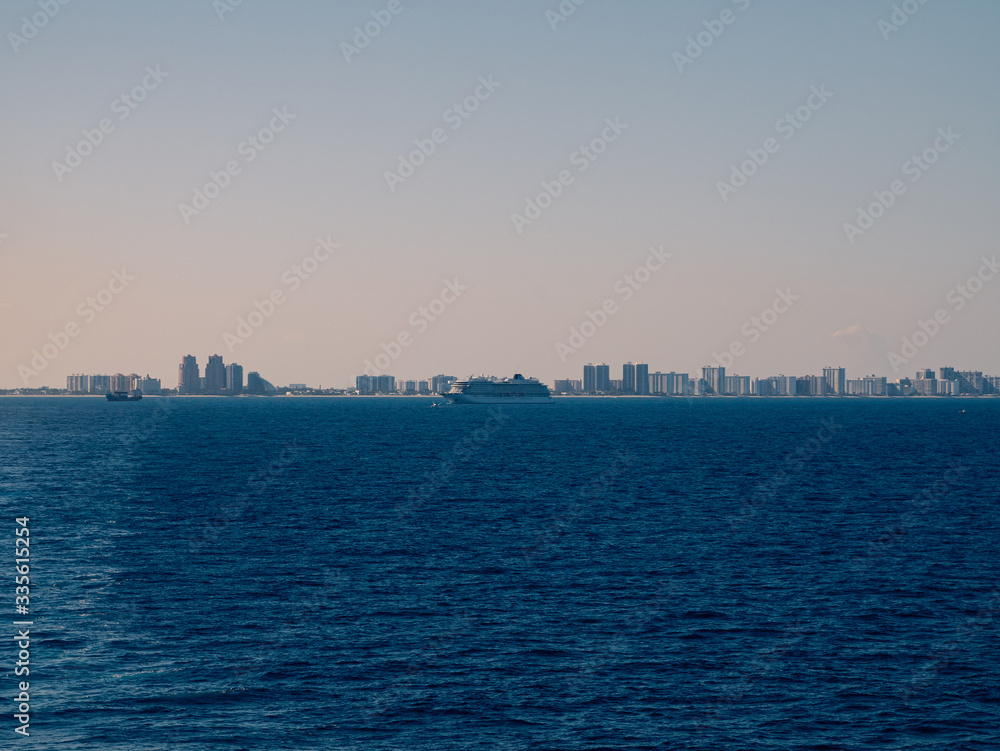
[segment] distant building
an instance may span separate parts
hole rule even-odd
[[[597,363],[595,366],[595,390],[598,392],[610,392],[612,389],[609,370],[609,366],[604,363]]]
[[[440,394],[445,393],[450,390],[451,386],[458,379],[454,376],[444,375],[442,374],[431,377],[431,390],[433,393]]]
[[[635,393],[639,395],[647,395],[650,393],[649,388],[649,382],[648,363],[635,363]]]
[[[575,390],[572,384],[573,382],[569,380],[560,380],[556,379],[554,383],[553,391],[557,393],[573,393]]]
[[[636,393],[636,369],[634,363],[623,363],[623,374],[621,392],[627,394],[632,394]]]
[[[243,369],[241,365],[234,363],[230,363],[226,368],[226,379],[227,393],[232,394],[241,394],[244,388]]]
[[[726,376],[726,383],[725,392],[727,395],[742,396],[748,396],[752,394],[752,389],[751,380],[749,376],[732,375],[733,376]]]
[[[111,377],[107,375],[90,375],[90,393],[95,394],[105,394],[111,391]]]
[[[138,389],[145,395],[153,395],[161,393],[161,383],[160,379],[153,378],[148,375],[140,379]]]
[[[85,394],[90,392],[90,375],[74,374],[67,377],[67,390],[71,392]]]
[[[254,395],[263,395],[276,393],[276,389],[271,383],[260,377],[259,372],[249,372],[247,378],[246,393]]]
[[[702,379],[706,382],[706,394],[722,395],[726,394],[726,371],[724,367],[703,367]]]
[[[836,368],[828,367],[823,369],[823,377],[826,384],[826,394],[831,395],[845,395],[846,391],[846,370],[843,368]]]
[[[183,358],[178,370],[178,390],[179,394],[189,395],[200,393],[200,383],[199,370],[196,358],[192,355],[186,355]]]
[[[430,393],[430,385],[428,381],[424,380],[420,380],[417,385],[419,393],[424,394]],[[393,380],[391,388],[382,390],[384,393],[395,392],[394,378]],[[380,378],[385,378],[385,376],[380,376]],[[391,376],[387,378],[392,378]]]
[[[356,389],[359,394],[392,393],[396,392],[395,376],[386,375],[374,376],[365,374],[367,375],[356,376]],[[421,381],[425,391],[427,388],[427,381]]]
[[[205,370],[205,393],[210,394],[221,394],[226,387],[226,371],[222,356],[218,355],[211,355],[208,360]]]
[[[126,392],[132,389],[131,377],[120,373],[111,376],[110,389],[113,392],[124,391]]]
[[[597,391],[596,382],[596,367],[591,363],[589,363],[584,366],[583,379],[583,391],[589,393],[593,393]]]
[[[294,390],[302,391],[308,389],[307,384],[303,383],[289,383],[289,389]]]

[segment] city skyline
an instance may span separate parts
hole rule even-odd
[[[139,6],[70,3],[39,27],[37,2],[19,0],[0,7],[7,70],[0,91],[19,105],[4,121],[9,134],[0,219],[0,322],[0,387],[59,385],[71,374],[136,367],[164,378],[176,364],[169,353],[189,349],[254,363],[277,382],[348,383],[371,362],[383,373],[532,372],[548,383],[597,359],[719,363],[750,373],[814,371],[835,360],[854,372],[904,374],[937,362],[970,363],[998,373],[1000,352],[983,344],[999,316],[996,198],[1000,147],[991,128],[999,105],[986,95],[1000,66],[1000,6],[980,0],[954,7],[922,2],[893,22],[894,3],[801,4],[719,0],[717,6],[583,3],[566,16],[555,2],[396,4],[294,6],[242,3],[221,14],[208,2]]]
[[[622,379],[611,378],[610,364],[600,362],[584,364],[581,379],[556,378],[552,383],[555,393],[675,396],[916,396],[1000,395],[1000,377],[979,371],[957,369],[951,366],[918,369],[913,377],[905,376],[895,379],[873,373],[850,379],[845,367],[824,367],[821,374],[751,376],[728,371],[724,366],[703,366],[700,377],[689,372],[650,370],[646,362],[626,362],[622,364]],[[323,391],[321,383],[317,388],[301,382],[275,386],[254,371],[248,374],[246,388],[243,384],[243,367],[236,363],[225,363],[221,355],[209,355],[203,376],[194,355],[185,355],[178,365],[177,389],[162,388],[160,379],[118,373],[114,376],[74,374],[67,377],[66,390],[72,393],[100,394],[105,392],[138,390],[145,394],[176,393],[180,395],[201,395],[278,394],[286,390]],[[327,386],[326,392],[356,392],[360,394],[437,394],[445,392],[459,378],[442,374],[416,379],[384,374],[375,375],[363,374],[355,377],[353,386]]]

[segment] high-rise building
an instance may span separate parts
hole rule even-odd
[[[627,394],[632,394],[636,393],[636,368],[634,363],[623,363],[623,375],[621,392]]]
[[[89,394],[90,388],[90,376],[79,374],[74,374],[67,377],[67,390],[77,393]]]
[[[107,375],[90,375],[90,393],[95,394],[105,394],[111,391],[111,377]]]
[[[846,395],[846,372],[845,368],[836,368],[828,367],[823,369],[823,377],[826,383],[826,394],[831,395]]]
[[[148,374],[145,377],[140,379],[138,388],[144,395],[159,394],[161,391],[161,383],[160,379],[151,378]]]
[[[182,362],[179,367],[178,380],[178,393],[187,395],[200,393],[200,379],[199,370],[196,358],[192,355],[187,355],[183,357]]]
[[[130,391],[132,387],[131,377],[120,373],[118,373],[111,377],[110,390],[113,392],[117,392],[121,391],[126,392]]]
[[[239,394],[243,392],[244,383],[243,374],[243,367],[235,363],[230,363],[226,368],[226,386],[228,394]]]
[[[592,393],[596,391],[596,370],[594,364],[589,363],[584,366],[583,379],[583,392]]]
[[[647,395],[650,393],[649,386],[649,380],[648,363],[635,363],[635,393],[639,395]]]
[[[453,383],[457,380],[455,376],[441,375],[432,376],[431,383],[431,392],[438,394],[443,394],[450,390]]]
[[[261,378],[258,372],[251,372],[247,374],[246,393],[255,395],[272,394],[276,393],[275,387],[265,379]]]
[[[703,373],[702,377],[706,384],[706,394],[724,395],[726,392],[726,372],[724,367],[709,367],[703,367]]]
[[[725,392],[727,395],[740,396],[746,396],[751,395],[751,380],[749,376],[732,375],[726,377],[726,388]]]
[[[222,356],[218,355],[213,355],[209,357],[205,370],[205,392],[209,394],[220,394],[226,387],[226,371]]]
[[[396,392],[395,376],[385,375],[375,376],[364,374],[366,375],[356,376],[356,388],[359,394],[392,393]],[[423,394],[428,391],[428,381],[420,381],[418,387]]]
[[[612,390],[609,370],[609,366],[604,363],[597,363],[595,366],[595,391],[608,393]]]

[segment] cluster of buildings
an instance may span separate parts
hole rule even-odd
[[[161,394],[161,383],[159,379],[151,378],[148,374],[143,377],[134,373],[127,375],[119,373],[114,375],[95,375],[75,374],[67,376],[67,390],[74,394],[105,394],[118,391],[123,392],[139,391],[145,395]]]
[[[243,367],[235,363],[225,364],[221,355],[216,354],[209,357],[203,377],[200,372],[196,357],[192,355],[184,356],[178,370],[178,395],[230,395],[247,394],[260,395],[276,393],[275,387],[256,372],[248,372],[245,385]]]
[[[647,363],[623,363],[621,379],[612,379],[609,364],[588,362],[584,367],[582,380],[561,379],[554,381],[555,394],[691,396],[973,396],[1000,395],[1000,376],[984,375],[982,371],[960,371],[950,367],[919,370],[914,377],[891,381],[883,376],[870,375],[848,380],[845,368],[824,368],[821,375],[795,376],[782,375],[760,378],[727,373],[724,367],[704,366],[700,378],[677,372],[650,372]],[[248,373],[244,384],[243,367],[236,363],[225,364],[221,355],[210,355],[202,376],[195,356],[186,354],[179,365],[177,393],[183,395],[265,395],[279,393],[275,387],[256,372]],[[440,374],[424,380],[397,379],[390,375],[357,375],[353,393],[364,395],[386,394],[425,395],[446,393],[458,379],[454,376]],[[117,391],[138,391],[145,395],[162,394],[160,380],[146,376],[117,374],[113,375],[71,375],[67,377],[67,391],[74,394],[104,394]],[[290,384],[282,393],[344,394],[338,389],[310,389],[304,384]]]
[[[383,394],[441,394],[447,392],[456,380],[456,376],[437,375],[425,380],[398,380],[392,375],[362,375],[356,377],[355,393],[364,395]]]
[[[725,367],[704,367],[700,378],[694,378],[685,373],[650,373],[646,363],[624,363],[621,379],[611,379],[609,366],[604,363],[584,365],[583,380],[555,380],[554,392],[565,394],[611,394],[634,395],[702,396],[919,396],[1000,395],[1000,376],[986,376],[980,371],[959,371],[949,367],[940,368],[938,376],[930,369],[918,371],[915,378],[902,378],[894,382],[883,376],[870,375],[855,379],[848,379],[844,368],[824,368],[822,375],[796,376],[781,375],[764,378],[727,374]]]

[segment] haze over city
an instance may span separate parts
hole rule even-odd
[[[3,66],[5,170],[0,185],[0,388],[64,386],[70,373],[149,373],[173,387],[182,354],[220,354],[277,383],[346,386],[392,343],[407,340],[385,370],[401,378],[520,372],[543,379],[579,378],[585,363],[644,361],[656,370],[698,373],[721,353],[739,351],[728,371],[757,376],[818,373],[826,366],[899,377],[942,366],[1000,372],[993,327],[1000,316],[995,73],[1000,63],[1000,8],[994,3],[846,2],[828,5],[742,0],[689,4],[574,2],[415,3],[404,0],[328,4],[188,1],[161,5],[11,2],[0,8]],[[916,353],[899,366],[897,357],[917,337]],[[44,369],[30,364],[48,346]]]

